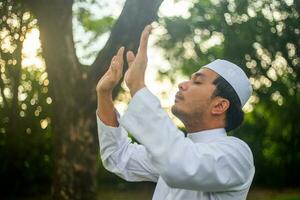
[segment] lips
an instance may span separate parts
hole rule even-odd
[[[175,96],[175,101],[178,100],[183,100],[184,99],[183,95],[178,92],[177,92]]]

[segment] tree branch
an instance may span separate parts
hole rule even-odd
[[[138,47],[139,39],[141,33],[145,25],[149,24],[157,19],[157,12],[163,0],[127,0],[121,13],[113,28],[112,29],[110,37],[104,47],[99,53],[93,64],[90,66],[92,67],[89,73],[90,78],[93,82],[99,79],[104,73],[107,69],[110,60],[120,46],[125,46],[128,51],[128,49],[136,51]],[[127,67],[125,65],[125,70]]]

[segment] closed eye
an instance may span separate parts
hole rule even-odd
[[[202,84],[202,83],[198,81],[195,81],[192,83],[197,84]]]

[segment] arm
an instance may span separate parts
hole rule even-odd
[[[114,107],[112,97],[112,91],[113,89],[120,79],[122,74],[122,63],[123,65],[122,57],[124,49],[120,48],[117,55],[112,60],[111,65],[108,70],[99,81],[96,88],[97,96],[97,109],[96,113],[98,132],[98,136],[100,147],[100,153],[103,165],[106,169],[129,181],[152,181],[157,182],[158,176],[148,157],[148,153],[142,145],[132,144],[127,133],[123,128],[119,126],[118,119],[119,115]]]
[[[170,187],[187,189],[191,190],[214,191],[227,191],[246,189],[252,181],[254,170],[251,154],[243,144],[236,142],[230,142],[226,141],[217,143],[194,143],[189,139],[184,137],[184,134],[176,127],[160,105],[159,101],[147,88],[143,88],[136,93],[130,103],[127,111],[121,119],[120,123],[126,130],[130,131],[135,138],[144,145],[151,155],[152,162],[164,180]]]
[[[120,126],[114,127],[107,125],[96,115],[97,121],[98,132],[98,136],[100,147],[100,152],[101,158],[104,168],[113,173],[128,181],[148,181],[157,182],[159,176],[156,170],[152,164],[149,158],[149,154],[143,145],[139,145],[135,143],[132,143],[131,139],[128,136],[128,134],[125,129]],[[115,113],[118,119],[119,115]],[[98,108],[96,112],[98,113]]]
[[[104,93],[99,92],[98,94],[97,92],[97,105],[98,109],[97,109],[96,113],[100,120],[102,120],[106,125],[114,127],[118,127],[119,125],[118,120],[117,122],[117,117],[113,103],[112,97],[112,93]]]

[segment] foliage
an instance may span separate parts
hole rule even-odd
[[[21,192],[30,194],[43,190],[50,191],[50,187],[53,171],[53,138],[51,126],[52,104],[52,100],[48,92],[49,79],[43,63],[39,66],[35,63],[24,64],[26,57],[24,54],[24,41],[28,35],[33,29],[37,29],[37,21],[24,5],[14,1],[9,0],[4,2],[0,2],[0,11],[1,15],[0,24],[0,47],[1,45],[0,58],[1,75],[0,84],[0,145],[0,160],[1,164],[0,169],[1,182],[0,189],[0,193],[17,193]],[[98,5],[95,1],[82,2],[78,1],[79,6],[78,10],[74,11],[74,15],[83,26],[85,31],[94,33],[87,46],[98,37],[105,33],[110,31],[115,20],[110,16],[105,16],[102,18],[94,19],[90,11],[85,6]],[[41,55],[41,48],[35,58],[42,60]]]
[[[75,4],[73,9],[74,15],[74,19],[77,25],[77,30],[80,26],[82,28],[85,34],[85,38],[83,41],[81,36],[76,40],[77,48],[83,48],[84,52],[83,55],[78,55],[82,59],[86,59],[91,60],[91,58],[95,57],[99,51],[100,48],[96,48],[91,51],[91,46],[97,42],[102,36],[106,36],[111,30],[112,27],[115,23],[116,19],[112,15],[112,13],[108,12],[106,7],[108,2],[102,1],[103,2],[92,0],[85,1],[77,0]],[[95,8],[93,10],[100,10],[104,11],[101,14],[97,13],[93,13],[91,8]],[[76,30],[75,35],[76,37]]]
[[[47,78],[47,74],[42,67],[38,68],[31,66],[23,67],[22,62],[23,58],[22,53],[23,43],[27,33],[36,27],[36,22],[29,13],[18,4],[12,1],[0,2],[0,11],[2,17],[0,23],[0,35],[1,39],[0,64],[1,69],[0,88],[1,93],[0,98],[0,171],[1,180],[0,191],[4,193],[22,191],[25,185],[29,185],[26,189],[27,193],[33,192],[42,186],[49,187],[51,177],[52,165],[52,145],[50,120],[51,104],[51,99],[48,95],[48,90],[47,86],[49,82]]]

